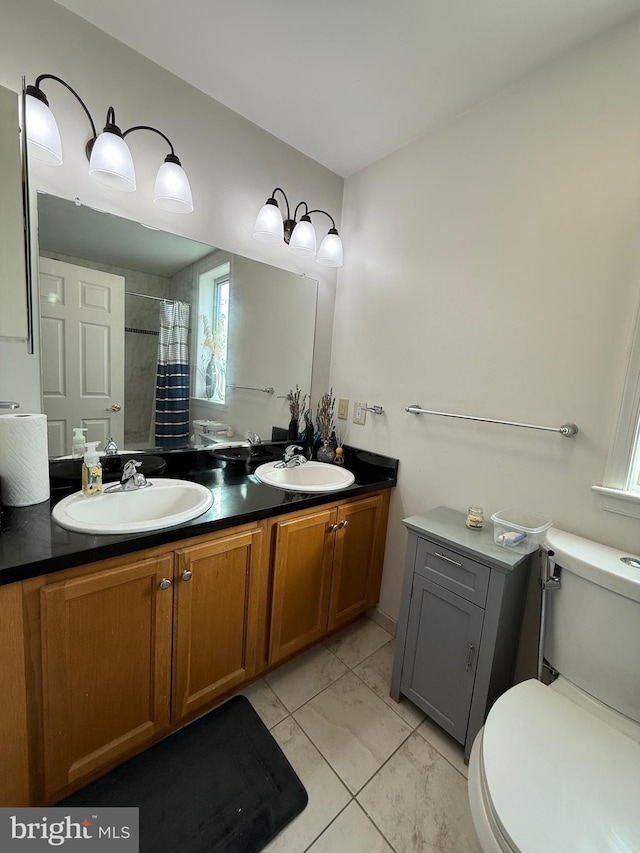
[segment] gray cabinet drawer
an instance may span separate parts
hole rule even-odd
[[[488,566],[478,563],[459,553],[440,546],[432,542],[419,538],[416,559],[415,572],[446,589],[482,607],[485,606],[489,582],[490,570]]]

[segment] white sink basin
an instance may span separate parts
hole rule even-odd
[[[74,493],[61,501],[53,508],[52,515],[54,521],[65,529],[88,534],[123,534],[150,531],[180,524],[192,520],[207,511],[213,503],[213,495],[209,489],[199,484],[188,481],[153,477],[151,486],[128,492],[116,491],[88,497],[81,492]]]
[[[305,464],[287,468],[276,467],[279,463],[275,462],[263,464],[255,469],[255,476],[263,483],[286,491],[317,492],[338,491],[351,485],[355,479],[354,474],[340,466],[314,461],[310,461]]]

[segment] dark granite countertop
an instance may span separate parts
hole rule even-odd
[[[398,460],[355,448],[345,447],[345,466],[354,473],[356,479],[353,485],[339,492],[314,494],[279,490],[260,483],[253,472],[255,465],[220,461],[210,450],[153,451],[154,455],[163,457],[168,465],[161,476],[193,480],[209,487],[214,495],[214,504],[206,513],[187,523],[145,533],[121,535],[89,535],[71,532],[60,527],[51,518],[51,508],[67,494],[78,490],[78,484],[70,486],[52,478],[51,501],[27,507],[17,508],[5,507],[0,518],[0,585],[204,534],[285,513],[357,496],[383,488],[391,488],[397,481]],[[52,472],[58,463],[51,462]]]

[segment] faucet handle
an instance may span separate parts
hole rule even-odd
[[[290,461],[297,452],[302,453],[303,449],[300,445],[296,445],[292,444],[287,446],[284,451],[283,459],[285,462]]]
[[[136,460],[131,459],[126,462],[124,466],[122,475],[121,482],[124,482],[129,479],[135,476],[137,472],[137,468],[142,464]]]

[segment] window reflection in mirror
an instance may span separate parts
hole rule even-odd
[[[206,419],[230,425],[236,441],[252,431],[269,441],[273,427],[286,427],[290,419],[286,394],[297,385],[308,393],[311,381],[318,282],[228,252],[42,193],[38,195],[38,238],[41,269],[51,262],[62,264],[64,275],[40,276],[41,317],[45,318],[53,303],[61,313],[41,326],[43,410],[48,415],[50,456],[68,455],[73,427],[88,427],[87,440],[105,441],[112,434],[121,449],[141,450],[155,445],[155,396],[160,318],[162,300],[186,302],[191,306],[189,432],[193,438],[193,421]],[[83,317],[67,318],[58,302],[81,305],[88,313]],[[108,318],[111,310],[124,302],[123,316]],[[73,287],[64,265],[70,265],[77,280]],[[253,390],[269,386],[275,388],[272,395]],[[51,304],[52,286],[58,296]],[[67,326],[76,328],[69,337]]]
[[[193,397],[210,402],[224,404],[226,399],[226,376],[228,345],[229,300],[231,269],[231,262],[227,262],[200,273],[198,279],[197,334],[195,350],[197,362],[194,372],[194,384]]]

